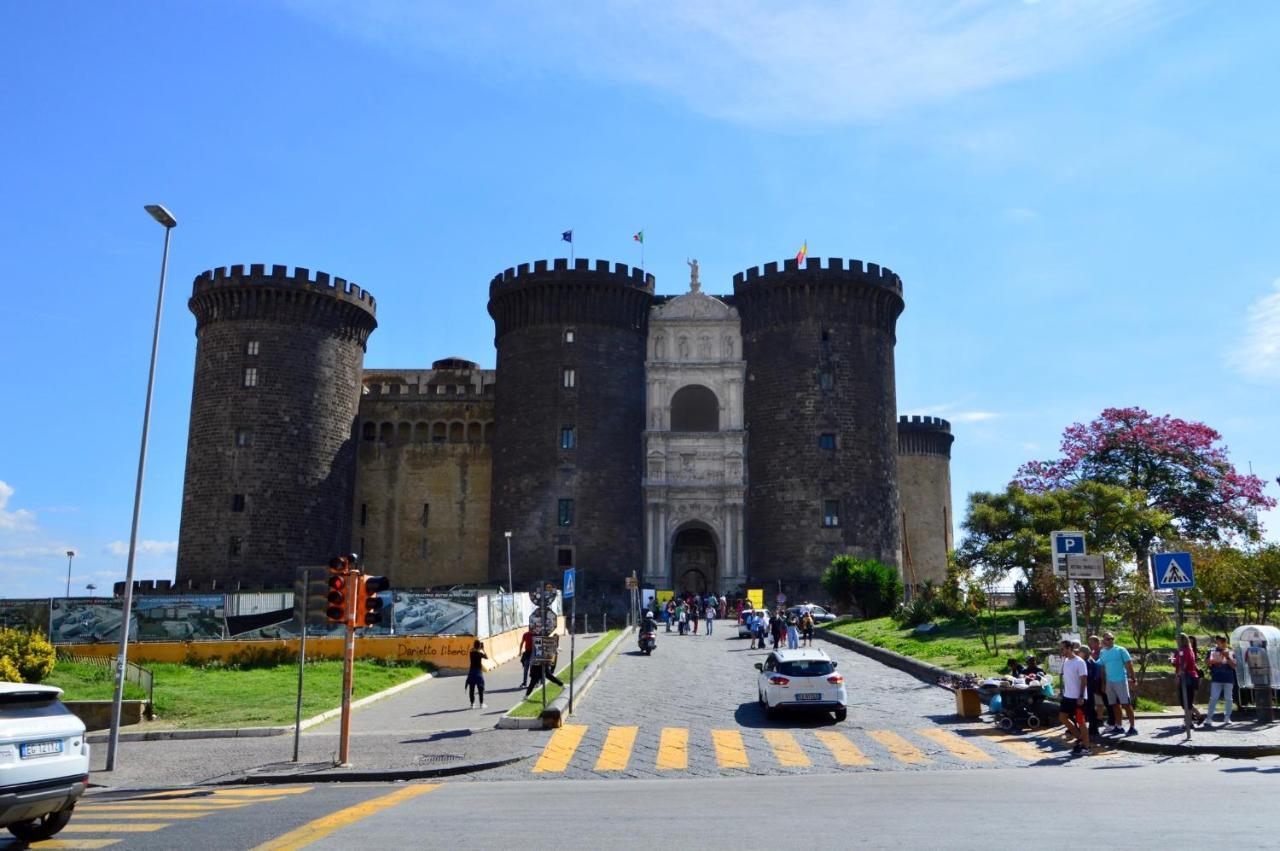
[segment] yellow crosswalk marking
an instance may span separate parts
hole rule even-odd
[[[109,839],[82,839],[74,840],[52,839],[41,841],[30,846],[41,849],[95,849],[102,848],[119,843],[122,840],[115,838]]]
[[[573,757],[587,729],[586,725],[564,725],[554,732],[533,769],[533,773],[544,773],[563,772]]]
[[[62,829],[61,834],[88,833],[131,833],[152,832],[166,827],[167,823],[113,824],[88,824],[73,822]]]
[[[595,771],[621,771],[626,769],[639,728],[635,726],[612,726],[609,731],[595,766]]]
[[[916,747],[895,732],[888,730],[867,731],[870,736],[886,748],[895,759],[901,762],[911,764],[921,764],[928,761],[927,757]]]
[[[811,765],[811,762],[791,733],[779,730],[764,730],[763,734],[780,765],[788,767],[802,767]]]
[[[684,728],[663,728],[660,738],[659,749],[656,761],[656,768],[663,770],[686,770],[688,763],[688,730]]]
[[[815,735],[831,752],[839,764],[853,766],[869,765],[872,761],[864,755],[860,749],[842,733],[831,731],[815,731]]]
[[[77,822],[82,822],[86,819],[146,819],[155,820],[159,819],[180,820],[202,818],[212,813],[206,812],[169,812],[152,810],[123,812],[103,811],[81,812],[77,807],[76,814]]]
[[[415,784],[323,816],[256,847],[255,851],[294,851],[318,842],[336,831],[423,794],[439,788],[441,784]]]
[[[287,787],[271,786],[269,787],[241,787],[222,789],[217,790],[212,793],[214,797],[263,797],[300,794],[311,791],[313,787]]]
[[[1034,762],[1045,758],[1049,754],[1025,738],[994,730],[979,730],[979,734],[983,735],[1017,756]]]
[[[920,735],[944,746],[951,754],[967,761],[978,762],[993,762],[994,758],[980,748],[949,730],[938,728],[924,728],[915,731]]]
[[[717,763],[720,768],[730,768],[747,769],[749,765],[741,733],[736,730],[713,730],[711,734],[716,754]]]
[[[161,808],[176,811],[217,811],[237,809],[263,800],[259,799],[253,802],[243,801],[216,801],[208,800],[198,803],[159,801],[146,801],[92,804],[77,805],[77,812],[93,810],[109,810],[120,811]]]

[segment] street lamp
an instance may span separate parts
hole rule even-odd
[[[122,621],[107,754],[105,765],[105,771],[114,771],[118,741],[126,667],[138,529],[145,467],[160,327],[165,287],[171,230],[177,225],[176,219],[166,208],[157,204],[149,204],[144,208],[151,217],[165,229],[159,287],[155,317],[138,467],[122,607]]]
[[[515,594],[512,579],[511,554],[511,547],[512,531],[505,531],[504,536],[506,540],[508,575],[508,593]]]
[[[65,597],[70,598],[70,589],[72,565],[72,561],[75,555],[75,550],[67,550],[66,554],[68,558],[68,569],[67,576]]]
[[[88,590],[91,598],[93,596],[93,592],[95,591],[97,586],[93,583],[88,583],[86,586],[86,590]]]

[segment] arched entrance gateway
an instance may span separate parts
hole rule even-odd
[[[714,589],[718,573],[718,545],[714,534],[708,529],[699,525],[688,525],[678,530],[672,540],[671,557],[673,587],[680,593],[703,595]]]

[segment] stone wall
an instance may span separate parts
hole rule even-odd
[[[950,473],[950,452],[953,439],[948,421],[933,417],[901,416],[898,425],[898,479],[903,528],[905,532],[903,570],[904,581],[909,585],[922,585],[928,581],[940,586],[945,581],[948,553],[954,547]]]

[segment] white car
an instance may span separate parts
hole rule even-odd
[[[85,737],[85,724],[60,702],[62,690],[56,687],[0,681],[0,824],[25,843],[49,838],[67,825],[76,803],[88,784],[90,749]]]
[[[748,619],[753,615],[765,618],[766,622],[770,618],[771,614],[767,609],[744,609],[738,618],[738,638],[751,637],[751,633],[748,624]]]
[[[754,664],[759,672],[758,681],[758,698],[770,719],[775,719],[781,710],[789,708],[819,708],[833,712],[837,721],[843,721],[847,716],[847,691],[843,676],[836,672],[836,664],[820,649],[805,648],[801,649],[781,649],[773,651],[765,662]]]

